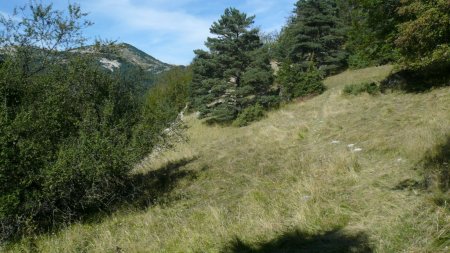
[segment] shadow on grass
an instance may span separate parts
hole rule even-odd
[[[138,174],[131,176],[130,180],[128,183],[130,188],[131,195],[129,195],[125,201],[137,207],[141,207],[145,208],[157,202],[161,202],[165,196],[173,190],[176,186],[178,181],[184,178],[193,179],[197,178],[197,172],[192,170],[182,170],[183,167],[199,158],[194,157],[192,158],[184,158],[176,161],[172,161],[166,164],[159,169],[143,174]]]
[[[424,71],[402,70],[398,72],[391,75],[381,82],[380,88],[383,93],[389,90],[400,90],[405,91],[411,93],[417,93],[426,92],[432,89],[441,87],[450,86],[450,74],[448,74],[446,69],[430,71]]]
[[[425,158],[423,162],[423,167],[425,171],[425,177],[426,185],[429,187],[437,184],[437,187],[444,192],[449,191],[450,189],[450,135],[448,135],[445,141],[434,150],[434,152],[430,152]]]
[[[279,237],[271,241],[263,243],[253,246],[244,242],[238,238],[234,239],[226,249],[221,252],[226,253],[346,253],[350,252],[355,253],[369,253],[373,252],[368,242],[368,235],[361,233],[354,235],[346,235],[340,230],[334,230],[320,234],[314,235],[306,233],[297,230],[292,232],[286,233]]]
[[[412,190],[422,190],[425,188],[425,184],[422,182],[417,181],[412,179],[406,179],[397,184],[392,190],[396,190],[400,191],[407,190],[411,191]]]
[[[156,204],[162,204],[171,202],[177,199],[169,196],[172,191],[181,179],[196,179],[198,171],[184,169],[185,166],[199,158],[195,157],[192,158],[185,158],[178,160],[169,162],[158,169],[146,173],[131,175],[121,188],[116,194],[113,201],[109,204],[104,204],[100,210],[96,209],[86,213],[79,219],[82,223],[93,224],[102,222],[108,216],[120,210],[126,210],[135,211],[144,210],[150,206]]]
[[[39,235],[55,233],[67,227],[76,222],[80,222],[86,224],[96,224],[100,223],[110,215],[120,210],[125,210],[134,211],[143,210],[152,205],[158,203],[167,203],[178,200],[168,195],[175,188],[181,179],[195,179],[198,173],[197,170],[188,170],[183,167],[198,159],[198,157],[192,158],[186,158],[170,162],[164,165],[159,169],[142,174],[138,174],[129,176],[120,189],[115,194],[110,203],[103,203],[103,208],[88,210],[82,215],[77,217],[72,220],[65,222],[60,222],[50,225],[40,227],[40,229],[32,231],[26,237],[11,237],[4,241],[6,246],[22,241],[23,245],[27,245],[29,252],[38,252],[35,240]],[[206,166],[202,170],[208,169]],[[2,241],[0,241],[0,250],[1,246]]]
[[[89,213],[82,218],[82,221],[86,223],[94,223],[99,222],[106,216],[123,209],[142,210],[152,205],[159,203],[168,203],[173,199],[169,199],[169,193],[176,187],[178,182],[182,179],[193,179],[197,178],[197,171],[187,170],[184,167],[190,163],[198,159],[198,157],[193,157],[191,158],[184,158],[174,161],[169,162],[157,169],[146,173],[142,173],[131,175],[121,188],[121,192],[117,192],[116,199],[109,204],[105,204],[101,210]]]

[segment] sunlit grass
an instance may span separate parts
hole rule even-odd
[[[364,234],[368,238],[365,244],[375,252],[447,252],[450,224],[448,208],[433,205],[431,193],[419,187],[401,188],[401,182],[421,182],[423,176],[418,166],[426,153],[445,140],[450,132],[450,88],[443,88],[420,94],[393,93],[374,97],[366,94],[351,97],[341,96],[344,85],[381,80],[393,69],[389,66],[354,71],[349,71],[326,80],[327,90],[324,94],[307,101],[287,105],[279,110],[270,112],[267,118],[243,128],[211,126],[204,125],[192,115],[186,118],[188,142],[178,144],[175,149],[155,155],[134,173],[142,173],[157,170],[169,163],[187,159],[192,161],[179,169],[196,175],[180,179],[173,190],[160,202],[141,210],[126,208],[95,223],[73,225],[54,235],[44,235],[12,245],[8,251],[30,252],[34,249],[44,252],[239,252],[231,247],[236,240],[262,253],[265,245],[278,245],[274,241],[292,231],[301,231],[307,234],[321,236],[328,231],[339,231],[340,235]],[[361,152],[351,152],[350,144],[354,144]],[[331,232],[332,244],[336,236]]]

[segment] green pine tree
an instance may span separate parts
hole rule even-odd
[[[203,117],[208,117],[211,122],[229,122],[235,119],[244,108],[255,103],[265,101],[265,106],[274,103],[265,97],[268,93],[273,82],[268,53],[264,52],[259,36],[259,30],[251,27],[254,22],[254,16],[249,16],[234,8],[227,8],[221,18],[211,26],[210,32],[217,36],[207,38],[206,45],[209,51],[199,50],[195,51],[196,56],[193,63],[193,80],[190,90],[191,103],[194,108],[200,111]]]
[[[349,27],[346,40],[346,49],[349,53],[348,65],[352,68],[361,68],[369,66],[386,64],[395,62],[399,58],[399,54],[394,42],[397,31],[397,27],[400,23],[402,18],[398,15],[397,10],[401,6],[401,1],[395,0],[364,0],[350,1],[346,7],[344,3],[349,0],[339,0],[341,8],[348,18],[345,19]]]
[[[296,3],[295,14],[282,32],[280,40],[280,45],[281,55],[294,63],[298,64],[306,70],[313,64],[319,69],[328,74],[334,73],[345,67],[347,54],[342,48],[345,32],[344,26],[339,16],[339,10],[335,1],[331,0],[300,0]]]

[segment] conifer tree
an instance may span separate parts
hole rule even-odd
[[[327,74],[334,73],[345,66],[346,54],[342,47],[345,31],[342,23],[339,17],[339,13],[336,1],[330,0],[299,0],[296,4],[295,13],[287,26],[284,30],[280,39],[281,54],[292,62],[298,64],[306,70],[314,65]]]
[[[234,8],[227,8],[221,18],[211,26],[210,32],[217,36],[207,38],[206,45],[209,51],[199,50],[195,51],[196,56],[193,63],[193,80],[190,93],[192,106],[201,112],[201,116],[207,117],[213,122],[230,122],[247,106],[260,102],[269,105],[271,100],[266,97],[273,80],[268,54],[262,50],[262,44],[258,35],[259,30],[251,27],[254,22],[254,16],[249,16]]]
[[[398,50],[394,42],[396,35],[398,26],[401,22],[402,18],[396,11],[401,5],[402,1],[394,0],[364,0],[350,1],[350,5],[345,6],[344,2],[349,0],[339,0],[341,10],[346,13],[347,19],[348,29],[345,48],[349,53],[348,65],[352,68],[359,68],[396,62],[395,61],[400,57]]]

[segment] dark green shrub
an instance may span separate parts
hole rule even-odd
[[[235,107],[226,103],[221,103],[216,106],[214,110],[205,121],[208,124],[228,124],[233,121],[236,117],[237,113],[238,113]]]
[[[354,53],[348,57],[348,64],[350,69],[358,69],[365,68],[371,66],[376,65],[369,57],[360,52],[356,52]]]
[[[375,95],[380,93],[380,89],[378,85],[377,84],[372,82],[373,83],[366,83],[358,84],[346,85],[343,90],[343,93],[347,95],[358,95],[365,92],[371,95]]]
[[[252,122],[257,121],[261,119],[265,116],[265,112],[263,107],[261,105],[257,104],[244,109],[239,115],[238,115],[236,119],[233,123],[234,126],[241,127],[249,125]]]
[[[397,10],[399,16],[402,17],[402,21],[397,27],[398,31],[396,35],[395,45],[398,47],[401,54],[400,63],[408,69],[420,72],[432,72],[446,74],[450,66],[450,3],[447,1],[434,1],[413,0],[409,1],[401,1],[401,4]]]
[[[155,88],[145,97],[141,83],[132,78],[109,74],[100,68],[94,59],[97,53],[83,54],[56,51],[28,44],[30,37],[42,39],[42,45],[52,45],[56,43],[56,48],[65,48],[59,42],[71,47],[79,46],[81,24],[77,21],[84,16],[77,7],[70,6],[67,20],[62,12],[52,10],[52,7],[30,2],[29,9],[34,16],[19,24],[12,20],[0,19],[0,25],[8,28],[0,39],[0,48],[14,47],[14,53],[5,54],[0,66],[0,241],[22,235],[54,228],[82,218],[93,212],[112,210],[115,203],[128,196],[133,195],[129,173],[133,166],[164,138],[163,132],[177,117],[179,111],[185,106],[187,97],[187,85],[190,81],[189,71],[175,70],[159,79]]]
[[[277,80],[281,85],[282,93],[282,97],[287,100],[299,97],[304,97],[310,95],[318,94],[322,93],[325,89],[323,82],[323,76],[322,72],[312,67],[307,70],[304,70],[304,67],[297,64],[291,64],[288,62],[282,65],[278,73]]]
[[[189,68],[180,68],[172,69],[160,75],[155,84],[146,94],[144,103],[141,109],[139,122],[135,127],[133,135],[133,142],[137,150],[141,152],[141,155],[145,155],[151,151],[154,145],[159,144],[157,141],[164,137],[163,134],[164,130],[169,128],[174,131],[179,130],[174,128],[174,122],[182,110],[186,107],[188,96],[188,87],[192,79],[192,70]]]

